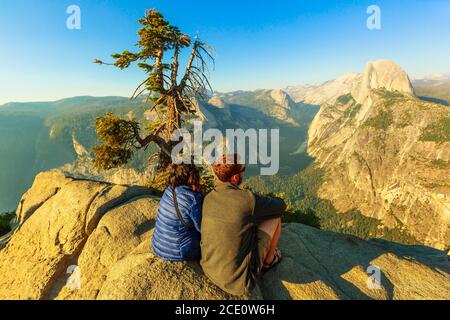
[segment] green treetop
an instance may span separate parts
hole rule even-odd
[[[207,75],[208,69],[208,62],[214,62],[210,47],[196,37],[193,41],[190,36],[181,32],[178,27],[172,25],[164,19],[163,15],[154,9],[146,11],[144,17],[138,20],[142,27],[138,30],[139,40],[136,45],[137,52],[125,51],[111,55],[115,62],[107,63],[97,59],[93,62],[100,64],[111,65],[123,70],[135,64],[145,72],[146,78],[140,83],[132,94],[131,100],[146,94],[145,105],[151,100],[150,112],[156,112],[157,118],[146,128],[144,137],[138,122],[134,120],[125,120],[111,113],[97,119],[96,124],[96,132],[102,143],[93,148],[95,158],[94,162],[97,167],[103,169],[110,169],[126,164],[131,158],[134,149],[144,148],[153,142],[160,148],[158,170],[164,170],[170,162],[170,152],[175,143],[171,141],[172,134],[176,129],[181,127],[184,115],[195,114],[198,110],[196,98],[205,98],[208,89],[212,91]],[[186,48],[190,48],[190,53],[187,65],[184,70],[180,70],[180,55]]]

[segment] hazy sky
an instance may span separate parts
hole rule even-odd
[[[143,15],[145,8],[156,7],[173,23],[189,34],[199,33],[200,37],[215,47],[216,68],[211,74],[211,81],[215,90],[228,91],[240,89],[281,88],[290,85],[322,82],[336,77],[348,71],[362,71],[367,61],[377,59],[391,59],[397,62],[411,75],[450,72],[450,0],[374,0],[368,1],[280,0],[274,1],[250,0],[175,0],[0,0],[0,102],[50,100],[80,95],[118,95],[129,96],[143,75],[136,69],[120,71],[111,67],[92,64],[94,58],[107,59],[111,53],[133,48],[136,41],[137,19]],[[366,26],[367,6],[377,4],[381,9],[381,30],[369,30]],[[81,30],[66,29],[67,7],[74,4],[81,8]]]

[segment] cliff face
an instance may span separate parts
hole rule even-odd
[[[51,172],[38,175],[31,189],[23,196],[17,212],[20,223],[6,247],[0,251],[0,299],[235,299],[219,289],[204,276],[198,263],[169,263],[156,258],[152,252],[150,243],[158,204],[158,200],[145,188],[110,184],[66,177],[60,173]],[[285,224],[280,244],[285,257],[281,264],[261,278],[253,296],[239,298],[270,299],[448,299],[450,295],[450,271],[448,259],[444,252],[421,246],[407,246],[381,241],[365,241],[355,238],[319,230],[298,224]],[[381,281],[379,288],[370,281],[367,267],[378,268]]]
[[[373,61],[368,63],[362,76],[353,81],[351,94],[358,103],[363,103],[370,97],[373,90],[380,89],[384,89],[388,91],[395,91],[403,93],[407,95],[414,95],[414,89],[407,74],[398,65],[391,61],[387,60],[381,60],[377,61]]]
[[[345,211],[355,208],[361,211],[364,215],[382,220],[386,226],[392,228],[396,227],[405,229],[421,242],[440,249],[448,248],[450,244],[450,143],[448,134],[450,123],[450,108],[441,105],[425,102],[416,98],[408,77],[397,65],[386,61],[368,63],[364,76],[355,80],[351,93],[340,97],[335,104],[324,104],[309,128],[309,153],[317,159],[317,163],[326,171],[326,179],[319,191],[319,196],[331,200],[338,210]]]

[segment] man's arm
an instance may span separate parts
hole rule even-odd
[[[253,214],[254,222],[256,223],[264,221],[278,218],[282,217],[283,214],[286,209],[286,205],[283,199],[279,198],[275,198],[262,196],[253,194],[255,201],[254,209]]]

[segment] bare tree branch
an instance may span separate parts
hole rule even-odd
[[[182,92],[190,75],[191,69],[195,59],[197,50],[200,43],[199,41],[195,41],[194,45],[192,49],[190,58],[186,69],[185,74],[181,82],[180,83],[180,89]]]
[[[171,79],[172,83],[171,88],[175,88],[177,84],[177,80],[179,65],[179,52],[180,48],[178,44],[175,46],[174,53],[172,67]]]
[[[131,100],[138,97],[141,94],[137,95],[136,96],[137,91],[145,84],[146,84],[147,80],[146,78],[135,90],[132,95],[130,99]]]
[[[140,149],[143,148],[147,146],[151,143],[156,143],[161,150],[167,155],[170,157],[171,156],[171,152],[169,151],[169,147],[165,140],[159,136],[154,134],[149,135],[145,138],[141,138],[137,128],[133,127],[134,134],[137,142],[142,146],[136,148]]]

